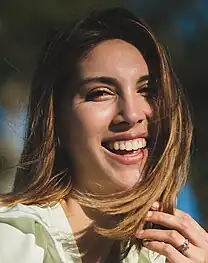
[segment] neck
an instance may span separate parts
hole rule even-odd
[[[93,218],[94,213],[88,209],[83,209],[77,201],[69,197],[66,201],[64,199],[61,204],[65,212],[70,224],[75,237],[80,254],[83,254],[82,261],[84,263],[93,262],[100,263],[106,262],[107,258],[110,263],[109,257],[114,241],[104,237],[95,232],[92,225],[95,220],[100,220],[96,214],[96,218]]]

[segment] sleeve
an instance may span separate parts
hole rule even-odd
[[[165,263],[166,261],[165,257],[155,252],[149,250],[144,247],[142,248],[140,252],[139,253],[135,247],[132,247],[132,248],[129,253],[127,257],[121,262],[124,263]]]
[[[138,262],[144,263],[142,262],[147,263],[164,263],[166,262],[166,258],[162,255],[160,255],[157,253],[147,249],[148,248],[143,247],[140,253],[140,261]]]
[[[4,223],[0,223],[0,262],[7,263],[13,263],[17,262],[22,263],[43,263],[44,259],[44,249],[36,245],[36,242],[34,234],[30,233],[24,233],[22,232],[18,229],[8,224]]]

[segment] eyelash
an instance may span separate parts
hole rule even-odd
[[[114,94],[109,91],[108,91],[105,89],[92,89],[86,96],[86,100],[89,101],[98,101],[98,98],[101,98],[101,100],[104,100],[104,97],[107,96],[113,96]],[[156,96],[156,88],[151,86],[144,86],[146,87],[139,88],[137,92],[137,93],[142,94],[144,98],[150,99]]]
[[[96,101],[97,98],[101,98],[107,96],[112,96],[113,94],[107,91],[105,90],[107,89],[93,89],[93,90],[89,92],[86,96],[86,100],[89,101]]]
[[[144,87],[143,87],[139,89],[138,89],[137,93],[144,94],[142,95],[146,98],[150,98],[148,99],[155,97],[157,93],[157,89],[155,87],[151,86],[146,86]]]

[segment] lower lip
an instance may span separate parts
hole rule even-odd
[[[116,154],[111,152],[105,148],[104,148],[106,153],[113,159],[122,164],[126,165],[130,165],[137,164],[143,160],[146,154],[144,153],[147,153],[147,149],[140,149],[135,151],[130,154],[122,155]]]

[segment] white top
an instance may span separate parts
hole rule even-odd
[[[20,204],[10,208],[6,207],[0,207],[0,263],[44,263],[44,249],[36,244],[35,235],[31,233],[24,233],[20,230],[2,221],[1,218],[27,218],[36,220],[39,223],[46,229],[52,238],[59,255],[61,259],[61,263],[81,263],[80,257],[74,256],[79,254],[72,231],[71,227],[61,205],[59,203],[53,207],[48,207],[28,206]],[[136,250],[132,249],[128,255],[123,261],[123,263],[165,263],[165,257],[143,248],[139,255]],[[73,242],[74,246],[73,251],[67,247],[67,239]]]

